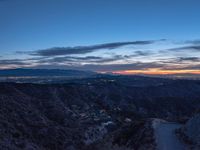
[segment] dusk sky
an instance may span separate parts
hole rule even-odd
[[[0,69],[19,68],[73,69],[84,70],[88,70],[100,72],[109,72],[127,74],[135,74],[139,73],[150,74],[166,74],[187,73],[200,74],[200,0],[0,0]]]

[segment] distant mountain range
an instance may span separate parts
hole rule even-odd
[[[40,77],[49,76],[59,76],[64,77],[71,76],[75,77],[84,76],[89,76],[97,74],[95,72],[87,71],[72,70],[68,70],[52,69],[8,69],[6,70],[0,70],[0,77],[25,77],[30,76],[35,77],[42,76]]]

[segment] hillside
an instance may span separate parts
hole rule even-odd
[[[191,116],[194,111],[200,107],[200,85],[199,81],[180,80],[167,80],[159,79],[156,84],[154,78],[128,77],[98,77],[96,78],[90,78],[82,80],[76,80],[63,84],[59,83],[55,84],[11,83],[0,83],[0,147],[4,149],[18,150],[19,149],[49,150],[80,149],[90,149],[102,147],[107,145],[103,139],[113,137],[113,141],[111,147],[116,146],[119,148],[134,148],[139,149],[150,146],[155,147],[154,135],[153,135],[149,120],[151,118],[161,118],[170,121],[181,121]],[[148,139],[139,139],[145,135]],[[137,142],[141,140],[144,142]],[[139,84],[138,80],[142,83]]]

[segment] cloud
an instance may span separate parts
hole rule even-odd
[[[30,55],[37,56],[59,56],[63,55],[80,54],[85,54],[89,53],[102,49],[115,49],[123,46],[130,45],[145,45],[154,43],[156,41],[133,41],[131,42],[122,42],[110,43],[95,45],[89,46],[85,46],[67,47],[55,47],[46,49],[38,50],[31,52]],[[19,52],[17,53],[21,53],[23,52]]]
[[[15,59],[9,60],[10,59],[6,60],[0,60],[0,65],[25,65],[28,64],[19,59]]]
[[[198,62],[200,61],[200,58],[198,57],[179,57],[177,60],[181,62],[185,61]]]
[[[190,50],[195,51],[200,51],[200,45],[190,45],[192,46],[187,46],[174,48],[168,49],[164,51],[170,51],[174,52],[181,51],[189,51],[187,50],[192,51]]]
[[[200,64],[195,64],[197,65],[190,65],[186,67],[182,68],[183,69],[189,69],[196,70],[200,70]]]
[[[120,64],[114,61],[119,60],[124,60],[126,56],[119,55],[115,55],[115,56],[108,58],[98,57],[94,56],[80,57],[61,57],[50,59],[41,59],[37,61],[36,62],[34,58],[34,63],[29,59],[19,60],[21,59],[9,60],[0,60],[0,68],[24,68],[45,69],[69,69],[82,70],[86,70],[102,72],[113,72],[125,70],[144,70],[153,69],[174,70],[178,70],[176,69],[185,70],[199,70],[200,66],[200,64],[196,63],[186,63],[186,65],[179,65],[183,62],[187,62],[189,61],[194,62],[199,61],[199,57],[181,57],[172,59],[164,62],[159,61],[149,62],[133,62],[121,64]],[[80,63],[82,62],[88,62],[86,63]],[[171,64],[168,62],[172,62]]]
[[[166,64],[164,65],[168,68],[172,68],[176,69],[178,67],[183,68],[181,67],[189,66],[193,66],[200,63],[200,57],[174,57],[170,58],[167,58],[155,61],[162,64]]]
[[[87,56],[83,57],[77,56],[63,56],[45,57],[47,56],[36,57],[21,59],[8,59],[0,60],[0,65],[9,67],[10,66],[17,66],[22,67],[26,65],[27,66],[32,66],[33,64],[37,66],[50,65],[54,66],[57,65],[71,65],[71,66],[87,64],[93,64],[100,65],[109,63],[110,64],[114,64],[118,61],[128,62],[126,61],[134,58],[135,57],[141,56],[145,56],[149,55],[149,52],[137,51],[136,50],[133,54],[129,55],[121,55],[113,54],[109,56],[105,57],[95,56]]]
[[[147,50],[145,46],[141,46],[146,49],[141,50],[135,49],[132,51],[127,51],[123,55],[122,51],[110,51],[106,53],[103,50],[102,55],[97,55],[97,53],[92,54],[91,52],[95,52],[98,50],[105,49],[109,50],[129,45],[146,45],[154,43],[159,41],[145,41],[123,42],[109,43],[96,45],[86,46],[67,47],[63,47],[44,49],[28,52],[29,57],[23,59],[1,60],[0,58],[0,65],[6,67],[21,67],[55,69],[55,68],[64,69],[90,70],[93,71],[109,71],[107,72],[126,70],[143,70],[151,68],[167,69],[175,70],[179,68],[180,69],[198,69],[200,63],[200,59],[199,55],[191,55],[187,55],[191,52],[200,52],[200,45],[198,44],[199,40],[193,41],[187,41],[189,44],[182,46],[164,50],[161,51],[157,50]],[[82,56],[79,54],[87,54],[87,56]],[[152,48],[153,44],[149,46]],[[178,53],[179,51],[184,53]],[[23,52],[17,52],[20,53],[25,53]],[[87,53],[91,53],[90,55]],[[80,55],[73,55],[78,54]]]
[[[100,71],[100,72],[103,71],[110,72],[124,70],[142,70],[150,68],[158,68],[163,67],[163,64],[159,64],[155,62],[150,63],[134,62],[136,63],[126,64],[95,64],[77,65],[64,65],[60,64],[50,65],[38,65],[34,67],[31,67],[31,68],[50,69],[56,68],[61,69],[68,69],[83,70]]]
[[[183,43],[187,44],[200,45],[200,40],[189,40],[187,41],[186,41]]]
[[[40,64],[47,63],[64,63],[69,64],[69,63],[73,64],[82,63],[104,63],[113,62],[115,61],[127,59],[127,56],[118,55],[114,55],[110,57],[102,57],[92,56],[80,57],[70,56],[58,57],[43,59],[38,60],[38,63],[42,63]]]
[[[96,60],[100,60],[104,58],[100,57],[93,56],[79,57],[69,56],[65,56],[63,57],[56,57],[48,59],[41,60],[40,62],[61,62],[72,61],[70,62],[79,61],[87,61]]]
[[[136,57],[144,56],[148,56],[152,54],[151,52],[145,51],[135,51],[133,54],[129,55],[122,55],[112,54],[111,56],[107,57],[91,56],[80,57],[78,56],[64,56],[50,57],[49,59],[49,57],[42,59],[40,57],[39,63],[70,63],[77,63],[75,62],[82,63],[105,63],[112,62],[114,63],[115,61],[124,60],[124,61],[132,59]]]
[[[0,69],[6,69],[15,68],[28,67],[33,65],[29,62],[23,61],[25,60],[15,59],[3,59],[5,60],[0,60]]]
[[[174,67],[172,66],[168,66],[161,68],[164,70],[199,70],[200,68],[200,64],[189,64],[185,65],[179,65]]]
[[[175,52],[173,53],[180,52],[200,52],[200,40],[185,40],[187,41],[183,41],[175,42],[175,44],[173,48],[166,49],[162,49],[158,52],[161,54],[165,54],[164,53],[166,54],[170,52]],[[183,45],[178,47],[176,45],[178,44],[181,45],[179,44]]]
[[[134,57],[139,56],[148,56],[154,54],[152,52],[148,51],[135,51],[135,53],[131,56],[136,56]]]

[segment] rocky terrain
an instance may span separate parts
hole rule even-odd
[[[191,149],[196,150],[200,149],[200,125],[199,127],[200,123],[200,113],[198,113],[196,114],[187,121],[184,126],[183,126],[176,131],[177,133],[177,134],[181,140],[185,143],[186,143],[190,150]]]
[[[174,80],[157,78],[121,76],[98,76],[90,78],[72,80],[61,83],[45,83],[41,84],[29,83],[0,83],[0,149],[11,150],[18,150],[22,149],[29,150],[78,150],[107,149],[116,150],[120,149],[125,150],[132,149],[139,150],[148,149],[152,150],[156,148],[154,133],[152,126],[152,118],[161,118],[170,121],[186,122],[192,116],[193,112],[200,107],[200,82],[195,80],[194,81],[186,80]]]

